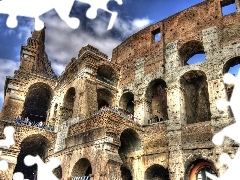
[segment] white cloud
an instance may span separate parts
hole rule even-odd
[[[104,37],[100,36],[98,37],[94,36],[89,32],[82,30],[74,30],[68,27],[61,19],[56,16],[51,15],[51,19],[48,15],[42,18],[46,25],[46,51],[50,60],[53,61],[52,66],[55,71],[57,75],[61,74],[60,70],[61,71],[71,59],[73,57],[77,57],[80,49],[88,44],[90,44],[97,48],[101,51],[105,53],[110,57],[112,53],[112,49],[122,42],[112,37]],[[92,24],[98,35],[104,33],[104,26],[101,26],[101,22],[96,22]]]
[[[115,28],[121,32],[122,37],[126,38],[130,36],[140,30],[149,25],[150,25],[151,21],[150,19],[146,18],[140,19],[126,20],[119,18],[118,18],[115,23],[114,28]]]
[[[109,19],[103,15],[95,20],[88,24],[97,35],[93,35],[90,31],[79,30],[82,29],[74,30],[68,27],[67,24],[52,12],[43,15],[41,19],[45,22],[46,26],[46,34],[45,43],[46,51],[50,60],[53,61],[52,66],[56,74],[59,75],[64,68],[71,59],[73,57],[77,57],[78,53],[80,49],[88,44],[92,45],[97,48],[104,53],[108,55],[109,58],[111,58],[113,49],[122,42],[118,39],[112,36],[107,36],[107,26]],[[125,20],[118,18],[115,23],[114,28],[119,31],[122,38],[126,38],[134,33],[150,24],[150,20],[146,18],[143,19]]]
[[[2,106],[4,99],[4,87],[6,76],[12,76],[14,75],[14,71],[19,68],[19,62],[17,62],[12,60],[0,59],[0,80],[1,78],[0,83],[0,107]]]
[[[26,41],[29,36],[30,38],[31,32],[34,26],[34,22],[33,19],[28,18],[24,17],[19,17],[18,20],[18,26],[15,28],[0,28],[0,33],[5,36],[10,36],[16,35],[17,37],[25,42]],[[3,21],[7,21],[2,17],[4,16],[0,16],[0,23],[7,23]]]
[[[134,19],[133,24],[134,27],[138,29],[138,30],[143,28],[149,25],[151,22],[148,18],[145,18],[141,19]]]
[[[17,34],[19,39],[23,39],[25,41],[31,36],[31,32],[34,26],[34,22],[29,20],[30,21],[24,21],[24,24],[19,26],[18,25],[18,30]]]

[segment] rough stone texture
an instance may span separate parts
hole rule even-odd
[[[223,82],[223,75],[233,66],[240,63],[240,49],[239,16],[240,0],[208,0],[176,14],[144,29],[134,34],[113,50],[112,60],[110,62],[107,56],[91,45],[87,45],[80,50],[77,58],[72,58],[62,74],[56,78],[44,51],[44,30],[39,32],[33,32],[26,46],[22,46],[20,67],[15,72],[14,77],[6,77],[5,88],[5,100],[0,116],[0,133],[6,125],[13,125],[16,129],[16,144],[9,149],[1,152],[0,158],[6,158],[11,164],[9,171],[1,172],[0,176],[10,180],[12,173],[21,166],[21,160],[26,153],[39,154],[46,161],[51,157],[58,157],[62,165],[53,171],[62,180],[68,180],[76,176],[88,176],[96,180],[148,180],[153,179],[160,180],[194,180],[198,169],[205,166],[211,167],[218,176],[226,172],[226,167],[217,161],[221,152],[226,152],[234,157],[238,145],[230,139],[225,140],[223,146],[215,147],[211,140],[214,134],[235,121],[229,108],[220,112],[216,107],[216,99],[229,99],[234,86],[226,86]],[[23,116],[30,116],[30,119],[37,121],[43,120],[55,127],[55,133],[28,126],[13,124],[12,120],[19,114]],[[230,3],[236,3],[237,12],[226,16],[222,16],[221,7]],[[200,53],[205,53],[205,62],[188,65],[189,58]],[[154,42],[154,35],[160,32],[162,37],[159,42]],[[164,120],[160,122],[152,117],[156,115]],[[130,118],[129,114],[134,114],[134,119]],[[101,109],[106,105],[112,108]],[[34,172],[34,168],[28,170]]]

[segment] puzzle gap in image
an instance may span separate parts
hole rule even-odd
[[[20,0],[2,0],[0,3],[0,13],[9,15],[8,19],[7,19],[6,23],[9,28],[14,28],[18,26],[17,16],[31,17],[35,19],[35,30],[40,30],[44,28],[44,23],[38,18],[43,14],[51,10],[51,9],[55,9],[61,19],[66,22],[69,27],[75,29],[79,27],[80,22],[78,18],[69,17],[70,12],[73,6],[74,0]],[[117,17],[118,13],[113,11],[108,10],[107,5],[110,0],[76,0],[84,3],[89,4],[90,8],[87,10],[86,15],[90,20],[96,18],[98,9],[101,9],[111,14],[111,17],[107,29],[108,30],[112,29],[114,23]],[[122,5],[122,0],[114,0],[120,5]]]
[[[32,166],[35,164],[37,164],[37,180],[47,180],[45,179],[53,180],[58,180],[58,178],[53,174],[53,170],[59,166],[60,165],[60,161],[56,158],[50,158],[49,162],[45,163],[43,161],[37,154],[37,156],[27,155],[24,159],[24,164],[27,166]],[[4,133],[5,139],[1,139],[0,142],[0,148],[3,149],[9,149],[10,147],[11,146],[15,144],[14,137],[15,130],[14,127],[10,126],[8,126],[4,128]],[[8,162],[5,160],[0,159],[0,171],[4,171],[8,170]],[[24,176],[21,172],[17,172],[13,174],[13,180],[24,180]]]

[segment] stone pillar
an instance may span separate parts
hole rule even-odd
[[[106,166],[102,166],[99,176],[100,177],[94,180],[121,180],[121,172],[120,167],[121,169],[122,162],[121,157],[120,159],[119,154],[109,152],[108,154],[107,152],[107,156],[108,162],[107,160]]]
[[[146,119],[148,118],[147,112],[149,108],[148,109],[149,104],[145,98],[144,99],[145,91],[144,93],[145,89],[146,85],[145,85],[143,80],[144,78],[144,70],[145,58],[141,58],[137,60],[136,59],[135,66],[136,68],[135,73],[135,77],[134,81],[135,87],[136,89],[134,90],[135,94],[134,101],[135,106],[134,109],[135,109],[134,116],[135,117],[137,118],[137,122],[140,124],[145,124],[147,123]]]
[[[171,125],[172,128],[176,128],[176,127],[180,128],[181,126],[181,124],[185,124],[185,117],[183,103],[183,96],[182,96],[180,84],[177,84],[170,86],[167,89],[167,96],[168,114],[169,120],[168,120]],[[168,128],[170,128],[169,126]]]
[[[208,83],[209,100],[210,104],[210,109],[212,117],[211,119],[215,120],[220,118],[221,117],[228,117],[228,108],[227,108],[223,111],[218,110],[216,104],[217,100],[221,99],[225,99],[227,100],[226,92],[224,84],[222,81],[223,81],[223,77],[219,77],[221,78],[209,80]]]
[[[91,68],[85,67],[85,68],[81,70],[78,74],[78,80],[85,86],[85,90],[84,87],[81,92],[79,93],[82,94],[82,98],[80,94],[82,108],[82,111],[85,116],[87,116],[91,114],[95,111],[96,111],[98,107],[97,102],[97,98],[96,85],[94,81],[95,79],[94,70]],[[81,82],[82,81],[84,82]]]
[[[239,0],[235,0],[236,5],[237,9],[237,12],[240,12],[240,1]]]
[[[218,51],[220,46],[219,44],[219,40],[218,36],[217,27],[212,27],[202,30],[203,42],[204,49],[207,62],[215,59],[218,57]]]
[[[170,180],[179,180],[183,179],[184,175],[184,171],[183,154],[181,144],[181,130],[178,130],[174,131],[168,131],[167,135],[169,140],[169,148],[168,146],[169,152],[169,172]]]
[[[168,143],[169,155],[169,172],[170,180],[174,180],[178,179],[179,180],[184,177],[184,171],[183,156],[182,145],[181,128],[184,123],[185,125],[185,115],[183,112],[184,107],[183,106],[183,101],[181,93],[181,88],[179,83],[175,83],[177,84],[170,84],[167,90],[168,100],[168,110],[169,120],[165,123],[167,123],[167,134],[169,145]]]
[[[86,97],[85,97],[87,93],[86,94],[85,85],[85,81],[83,79],[79,79],[77,87],[77,91],[76,96],[74,107],[74,117],[78,117],[82,118],[86,116],[87,115],[86,100],[85,102]]]
[[[165,67],[166,73],[175,73],[175,69],[181,66],[182,65],[180,61],[180,59],[178,53],[178,41],[174,41],[174,42],[169,43],[166,45],[166,49],[165,60],[166,60]]]
[[[141,99],[134,101],[135,105],[135,110],[134,117],[138,118],[137,119],[137,122],[142,125],[143,124],[148,124],[148,120],[150,119],[150,115],[149,111],[150,107],[150,102],[148,101],[144,98],[142,99]]]
[[[141,156],[139,156],[135,155],[132,160],[132,180],[143,180],[144,178],[143,166],[142,163]]]

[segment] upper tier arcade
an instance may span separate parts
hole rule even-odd
[[[240,25],[239,21],[240,17],[239,10],[240,12],[240,1],[238,0],[216,0],[207,0],[180,12],[161,21],[147,27],[131,36],[113,50],[112,58],[112,62],[123,65],[124,67],[122,73],[136,70],[138,68],[134,65],[137,59],[145,58],[144,69],[145,75],[155,70],[160,67],[164,67],[170,62],[167,62],[166,55],[168,55],[169,43],[177,42],[176,50],[178,51],[179,61],[175,63],[175,66],[181,66],[185,64],[188,58],[189,58],[196,53],[205,52],[207,60],[210,59],[211,54],[211,50],[207,49],[207,45],[218,46],[226,46],[239,41],[240,37],[239,29]],[[236,12],[228,15],[223,15],[222,8],[231,4],[235,4],[236,8]],[[212,32],[212,34],[217,33],[217,38],[214,39],[220,42],[212,42],[210,45],[208,39],[209,34],[206,30],[214,27],[216,28],[216,32]],[[122,85],[126,84],[134,79],[134,72],[132,74],[126,77],[122,77]],[[154,38],[158,35],[158,39]],[[131,68],[135,66],[135,70]]]

